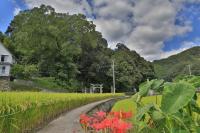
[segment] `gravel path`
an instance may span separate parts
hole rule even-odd
[[[81,133],[83,132],[79,123],[79,120],[80,114],[85,113],[97,105],[107,101],[111,99],[107,99],[105,100],[104,100],[88,104],[72,110],[63,115],[49,123],[48,125],[36,133]]]

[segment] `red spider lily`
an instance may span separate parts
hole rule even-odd
[[[101,123],[103,123],[106,129],[107,128],[111,127],[111,126],[113,122],[112,119],[108,118],[104,119]]]
[[[101,118],[102,118],[106,117],[106,113],[102,111],[98,111],[97,113],[96,111],[96,115]]]
[[[113,127],[114,125],[113,129],[113,133],[126,133],[129,129],[133,128],[132,127],[131,123],[130,123],[120,120],[117,121],[116,120],[114,124]]]
[[[92,125],[93,128],[97,131],[98,131],[105,128],[105,127],[104,123],[96,123]]]
[[[89,117],[85,114],[81,114],[80,117],[80,123],[84,125],[88,125],[88,121],[89,122],[91,118]]]
[[[99,131],[101,130],[106,133],[107,130],[110,133],[127,133],[128,130],[132,128],[132,127],[131,123],[126,122],[126,119],[128,119],[132,117],[132,112],[122,112],[124,111],[117,112],[113,112],[109,113],[106,117],[106,113],[102,111],[98,111],[100,112],[96,112],[93,116],[89,117],[88,116],[84,114],[79,117],[81,118],[80,120],[81,124],[84,124],[85,132],[86,133],[88,128],[91,128],[97,131]]]
[[[112,123],[111,128],[114,129],[118,126],[119,120],[118,118],[113,118],[111,119]]]
[[[100,120],[94,117],[91,117],[91,124],[94,123],[99,123]]]
[[[110,112],[110,115],[116,118],[121,118],[121,113],[119,112]]]
[[[129,119],[133,116],[131,111],[127,112],[121,112],[122,116],[122,119]]]

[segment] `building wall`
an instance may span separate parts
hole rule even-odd
[[[12,55],[3,45],[1,42],[0,45],[0,77],[10,76],[11,63],[12,65],[14,63]],[[2,54],[4,57],[4,62],[2,59],[1,61]],[[2,68],[5,67],[5,71],[4,74]]]
[[[3,46],[4,45],[0,43],[0,58],[2,54],[3,55],[8,55],[6,58],[5,62],[12,64],[13,62],[12,56],[8,50]]]

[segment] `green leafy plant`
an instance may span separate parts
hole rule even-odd
[[[152,80],[141,84],[139,89],[140,89],[138,93],[133,96],[134,101],[136,102],[137,108],[137,113],[135,117],[135,129],[133,129],[137,132],[150,132],[161,133],[159,132],[168,133],[197,133],[200,131],[199,128],[199,121],[197,116],[199,115],[200,111],[200,109],[196,101],[197,100],[196,89],[193,85],[186,82],[166,83],[165,84],[163,80]],[[144,104],[140,101],[143,97],[147,96],[150,90],[152,90],[157,94],[162,94],[162,98],[161,105],[159,105],[152,103],[148,104]]]

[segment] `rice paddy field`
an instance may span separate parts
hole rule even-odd
[[[30,92],[0,92],[0,133],[20,133],[27,132],[31,131],[37,127],[39,127],[45,123],[51,120],[60,114],[64,112],[68,111],[72,109],[95,101],[102,100],[108,98],[121,96],[124,94],[78,94],[72,93],[68,94],[64,93],[52,93]]]

